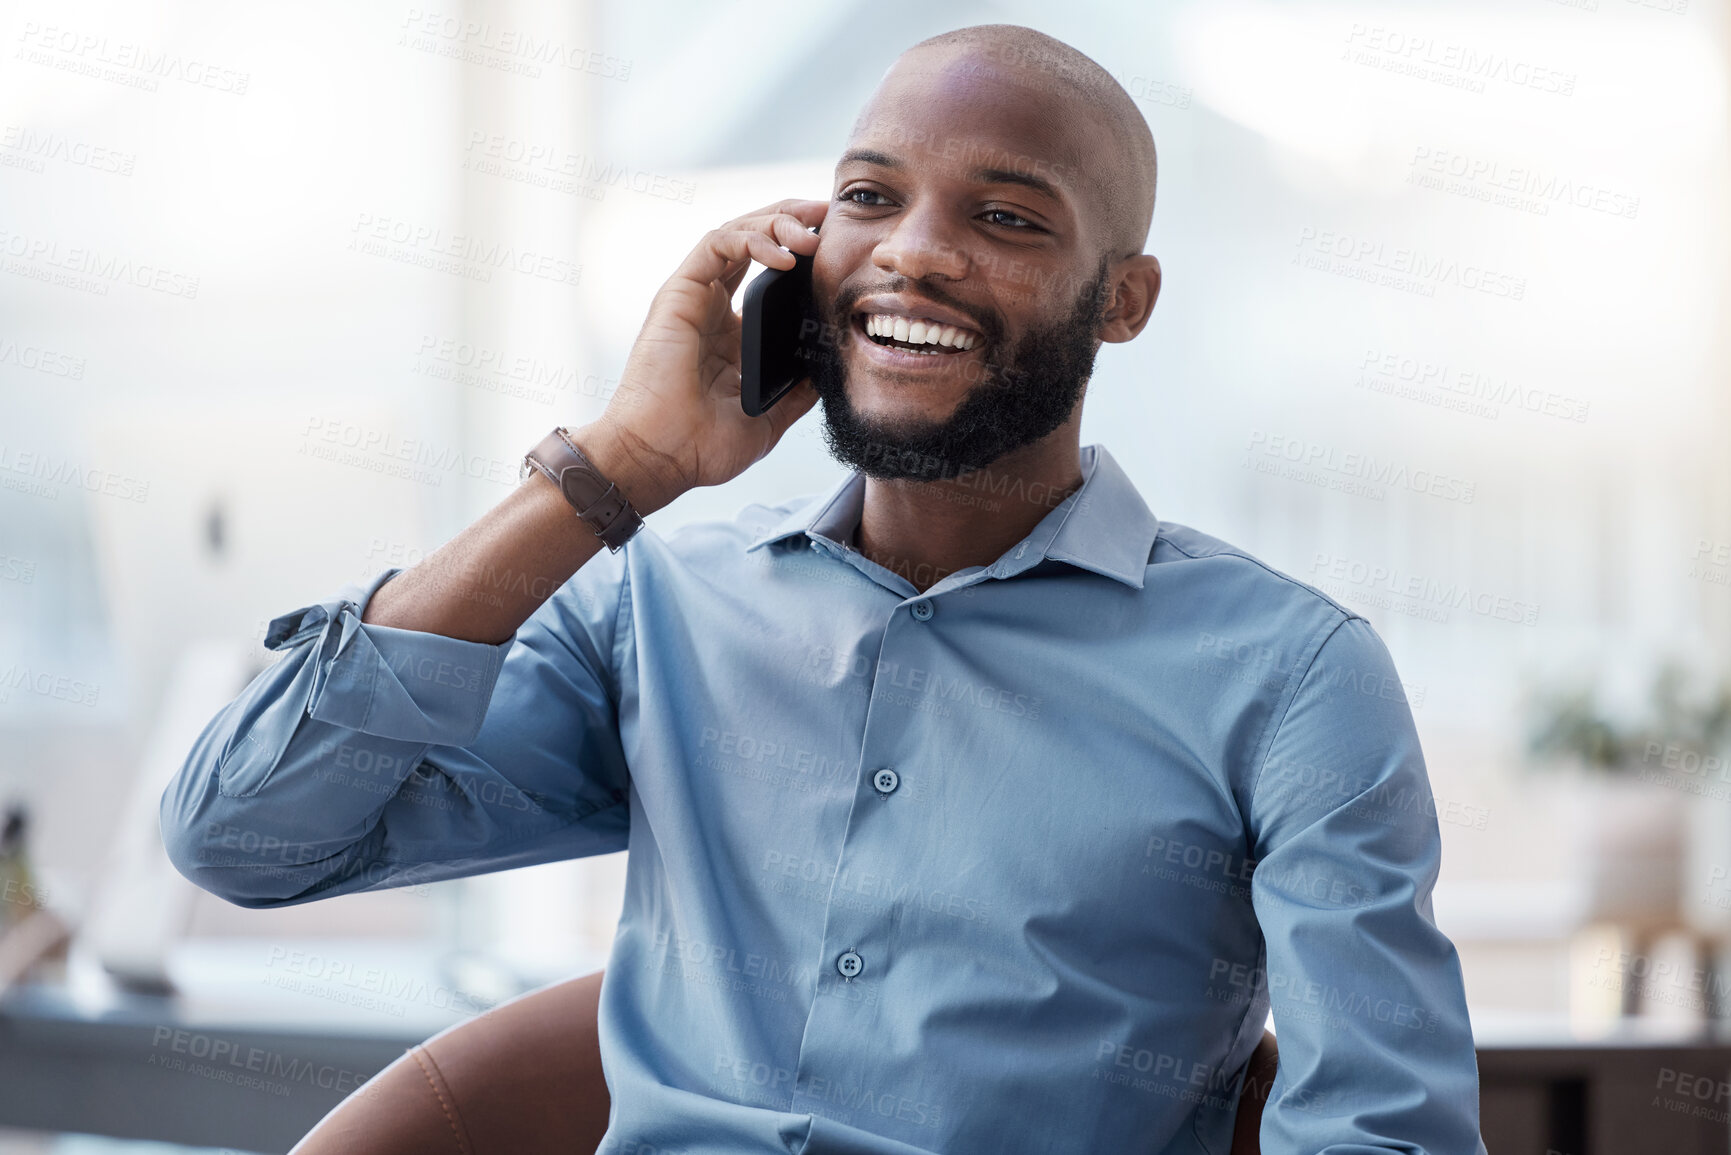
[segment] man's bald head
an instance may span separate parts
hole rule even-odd
[[[825,406],[825,434],[836,457],[880,480],[941,481],[1017,454],[1073,456],[1080,429],[1080,402],[1102,343],[1131,341],[1146,325],[1161,285],[1158,259],[1142,251],[1151,221],[1156,175],[1153,136],[1126,92],[1094,61],[1055,39],[1021,26],[984,24],[923,40],[896,59],[862,110],[836,167],[835,185],[811,271],[821,332],[845,334],[845,340],[814,342],[811,380]],[[941,333],[953,328],[956,341],[944,347]]]
[[[1085,135],[1091,125],[1110,146],[1103,153],[1090,153],[1076,170],[1076,182],[1086,208],[1097,216],[1103,254],[1115,260],[1143,252],[1151,223],[1157,182],[1156,146],[1147,122],[1123,86],[1093,59],[1059,40],[1031,28],[1006,23],[969,26],[933,36],[908,48],[886,74],[885,81],[902,69],[926,70],[930,59],[943,67],[963,66],[1009,79]],[[869,119],[874,96],[853,128],[856,135]]]

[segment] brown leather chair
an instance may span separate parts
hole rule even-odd
[[[336,1106],[288,1155],[565,1155],[596,1150],[607,1127],[610,1101],[601,1066],[596,1025],[602,971],[526,993],[441,1032],[409,1050]],[[1247,1066],[1230,1155],[1258,1155],[1260,1118],[1276,1072],[1277,1058],[1274,1036],[1266,1033]]]

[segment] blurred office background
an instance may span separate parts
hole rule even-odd
[[[619,908],[620,856],[259,912],[233,908],[184,884],[151,841],[157,795],[200,727],[264,663],[267,620],[429,552],[510,492],[522,453],[553,424],[591,420],[609,397],[651,296],[704,231],[784,196],[822,198],[858,107],[896,54],[925,35],[978,22],[1029,23],[1094,56],[1136,97],[1160,148],[1159,193],[1149,246],[1166,270],[1161,302],[1139,340],[1100,351],[1083,436],[1110,446],[1159,516],[1216,534],[1361,610],[1391,646],[1424,740],[1446,849],[1435,914],[1459,947],[1480,1045],[1557,1046],[1711,1037],[1731,1000],[1731,706],[1731,436],[1727,82],[1731,37],[1724,0],[1482,0],[1472,3],[1191,0],[1154,4],[508,1],[443,5],[7,2],[0,10],[0,790],[18,812],[14,856],[34,873],[2,897],[20,911],[43,904],[74,931],[71,946],[31,973],[41,1016],[64,1025],[140,1016],[166,990],[196,1029],[308,1023],[338,1034],[424,1034],[525,988],[602,966]],[[649,520],[660,531],[833,483],[814,413],[766,460],[729,485],[691,494]],[[17,1132],[16,1151],[109,1150]],[[126,1134],[94,1106],[86,1130]]]

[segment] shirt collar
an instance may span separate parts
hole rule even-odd
[[[1104,446],[1095,444],[1081,447],[1082,486],[1048,513],[1023,540],[989,569],[998,576],[1009,576],[1048,558],[1110,577],[1136,589],[1143,588],[1146,567],[1160,524],[1123,470]],[[827,492],[800,503],[776,523],[759,533],[746,547],[748,551],[799,534],[837,544],[850,540],[861,516],[866,478],[856,469]]]
[[[865,476],[856,469],[845,477],[827,493],[815,496],[800,502],[777,522],[759,533],[746,547],[747,551],[799,534],[814,531],[837,540],[845,540],[857,524],[863,508]]]

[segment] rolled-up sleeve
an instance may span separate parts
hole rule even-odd
[[[365,584],[346,584],[331,598],[272,619],[264,645],[283,654],[208,723],[161,799],[159,815],[164,846],[177,869],[196,884],[241,907],[288,906],[334,895],[452,878],[625,848],[627,771],[619,737],[614,655],[625,568],[612,554],[595,559],[544,602],[512,638],[496,645],[362,622],[369,599],[401,569],[389,568]]]
[[[1263,977],[1279,1040],[1278,1074],[1262,1121],[1262,1150],[1272,1153],[1483,1153],[1478,1127],[1478,1075],[1460,965],[1453,945],[1434,923],[1431,894],[1441,863],[1436,810],[1408,700],[1384,644],[1363,618],[1347,618],[1337,623],[1317,650],[1274,729],[1254,791],[1250,818],[1257,862],[1252,879],[1253,902],[1266,945]]]

